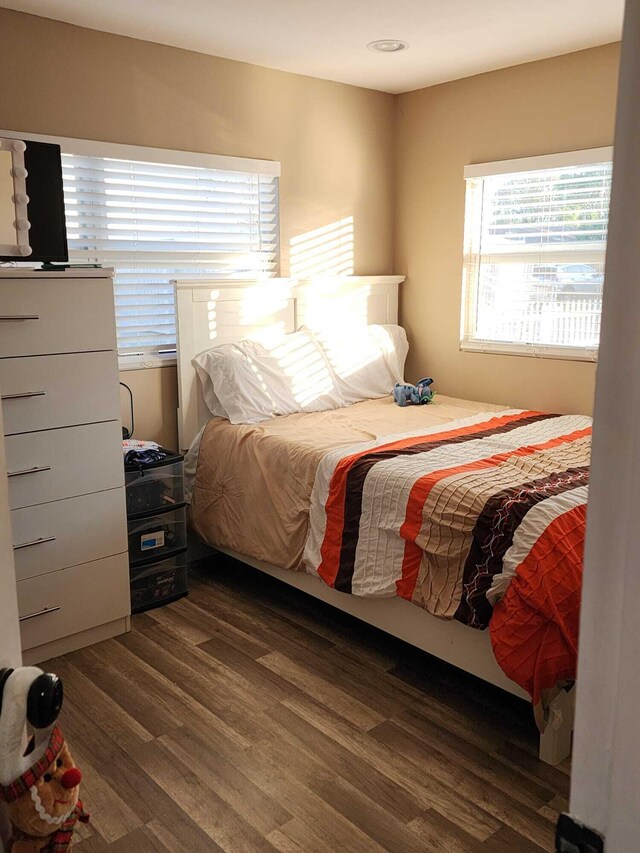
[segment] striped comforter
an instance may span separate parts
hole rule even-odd
[[[530,411],[511,410],[499,413],[482,414],[417,433],[399,435],[327,453],[320,462],[311,498],[310,529],[305,551],[305,568],[338,590],[362,596],[402,596],[440,617],[457,619],[479,629],[490,625],[494,650],[503,670],[529,692],[535,702],[557,683],[575,677],[578,616],[590,454],[591,419],[581,416],[562,416]]]

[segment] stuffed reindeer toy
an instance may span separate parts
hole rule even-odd
[[[60,679],[35,667],[23,667],[16,669],[0,669],[0,805],[4,803],[10,820],[12,833],[7,850],[11,853],[62,853],[71,849],[73,829],[77,820],[85,822],[89,819],[78,796],[81,773],[74,763],[62,733],[56,723],[62,705],[63,691]]]

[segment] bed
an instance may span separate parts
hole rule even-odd
[[[528,695],[499,668],[487,633],[467,626],[484,627],[482,607],[475,606],[490,586],[511,583],[496,569],[486,577],[468,576],[464,556],[474,542],[466,535],[478,525],[470,522],[472,504],[491,487],[494,493],[534,477],[540,454],[562,455],[558,470],[571,469],[579,479],[588,462],[589,420],[572,416],[557,417],[437,396],[434,405],[400,409],[389,397],[360,402],[327,411],[288,414],[255,424],[234,424],[211,415],[191,361],[199,352],[273,328],[285,333],[328,317],[349,317],[349,323],[396,323],[400,277],[353,277],[296,282],[282,279],[259,282],[175,282],[178,323],[179,427],[181,449],[192,447],[187,460],[193,479],[191,521],[204,542],[516,695]],[[406,520],[410,515],[409,493],[425,479],[409,475],[427,441],[435,468],[450,471],[454,462],[467,480],[468,505],[458,529],[449,508],[451,497],[439,492],[429,518],[442,514],[430,531],[417,524],[414,537],[407,537]],[[558,764],[571,750],[572,693],[555,692],[545,698],[546,729],[541,737],[541,759]],[[497,442],[496,454],[509,447],[517,448],[518,465],[514,479],[513,465],[499,467],[503,479],[496,488],[496,468],[478,476],[477,463],[467,455],[488,442]],[[397,510],[397,524],[375,515],[386,496]],[[586,501],[577,481],[570,486],[580,514]],[[424,554],[430,551],[432,564],[424,572]],[[428,548],[444,532],[447,543]],[[356,512],[355,528],[368,535],[349,535]],[[551,479],[561,501],[566,490]],[[360,490],[354,503],[353,484],[360,481]],[[501,633],[509,647],[511,627]],[[445,547],[447,560],[438,556]]]

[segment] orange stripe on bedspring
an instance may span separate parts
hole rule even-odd
[[[422,527],[423,519],[423,509],[431,491],[436,484],[445,478],[461,473],[495,467],[510,458],[527,456],[537,452],[550,449],[565,443],[573,442],[592,433],[589,427],[534,445],[526,446],[462,465],[433,472],[417,480],[412,488],[408,499],[405,520],[400,530],[400,536],[406,540],[401,577],[396,583],[397,595],[404,598],[411,599],[413,595],[421,562],[423,551],[415,541]]]
[[[344,458],[337,464],[331,479],[328,497],[325,508],[326,516],[325,532],[321,549],[321,563],[317,570],[320,577],[329,585],[333,587],[339,570],[342,544],[347,477],[354,464],[366,455],[389,450],[401,450],[417,444],[432,443],[497,428],[513,422],[541,414],[535,411],[524,411],[514,415],[506,415],[456,429],[401,439],[361,451]]]
[[[581,584],[586,524],[586,505],[581,505],[559,516],[547,527],[523,562],[518,567],[503,599],[496,605],[490,624],[490,634],[496,660],[507,675],[531,695],[534,705],[539,702],[543,691],[555,687],[558,682],[572,680],[576,677]]]

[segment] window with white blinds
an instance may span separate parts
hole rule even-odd
[[[598,348],[612,168],[610,148],[468,167],[465,171],[466,186],[462,323],[461,349],[595,360]]]
[[[147,162],[142,149],[139,157],[135,156],[99,156],[70,152],[62,139],[63,175],[70,262],[97,263],[114,268],[116,319],[119,351],[123,362],[151,363],[175,353],[176,331],[174,297],[169,281],[178,278],[258,278],[277,274],[279,259],[278,228],[278,164],[262,161],[246,161],[236,158],[219,158],[237,163],[239,168],[210,168],[199,165],[172,164],[172,151],[163,152],[166,162]]]

